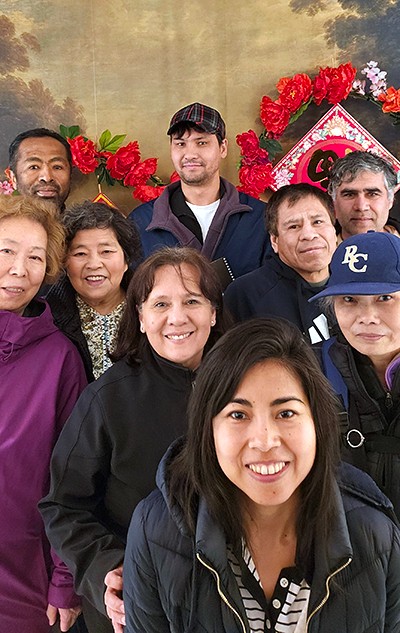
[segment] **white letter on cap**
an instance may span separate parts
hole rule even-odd
[[[364,253],[357,253],[357,245],[352,245],[345,248],[345,255],[342,264],[347,264],[352,272],[361,273],[366,272],[367,268],[367,264],[366,264],[360,268],[356,268],[356,264],[358,263],[360,259],[364,259],[366,261],[368,258],[368,254]]]

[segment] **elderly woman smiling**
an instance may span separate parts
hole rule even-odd
[[[349,238],[340,244],[332,259],[331,274],[327,287],[312,299],[324,298],[327,307],[333,309],[340,331],[337,336],[322,346],[322,357],[323,369],[341,397],[346,409],[348,424],[344,434],[344,459],[368,472],[394,504],[396,514],[400,518],[400,283],[400,238],[389,233],[369,231]]]
[[[89,381],[99,377],[112,363],[110,357],[119,323],[125,306],[125,297],[127,286],[132,275],[130,266],[140,259],[141,250],[140,239],[136,230],[120,212],[102,204],[87,201],[69,208],[61,217],[67,234],[66,276],[50,289],[46,297],[51,307],[56,324],[76,345],[83,359]]]
[[[61,631],[66,631],[77,618],[79,599],[74,595],[71,576],[58,558],[52,556],[37,505],[40,498],[48,491],[50,456],[59,433],[86,381],[82,363],[74,345],[55,327],[49,306],[42,300],[35,298],[44,280],[49,283],[58,276],[64,252],[64,231],[45,204],[32,198],[0,196],[0,561],[0,630],[9,633],[50,633],[50,627],[59,618]]]

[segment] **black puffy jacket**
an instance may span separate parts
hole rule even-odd
[[[124,565],[124,598],[127,621],[125,633],[248,633],[249,627],[237,585],[227,560],[225,535],[209,514],[204,501],[200,500],[195,538],[190,536],[179,507],[170,507],[163,472],[167,455],[160,466],[157,477],[158,489],[137,506],[131,521]],[[336,492],[337,515],[328,547],[328,556],[318,555],[322,550],[316,537],[315,563],[308,614],[307,633],[400,633],[400,533],[395,524],[390,504],[367,475],[347,464],[343,464]]]

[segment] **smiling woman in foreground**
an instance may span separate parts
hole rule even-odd
[[[400,632],[400,542],[392,507],[367,475],[347,465],[338,468],[338,427],[335,400],[310,348],[296,328],[283,320],[261,319],[240,324],[225,334],[206,357],[200,369],[189,409],[189,429],[187,438],[174,444],[161,462],[157,476],[158,489],[137,506],[131,522],[124,565],[125,607],[128,633],[180,633],[191,631],[239,633],[273,631],[289,633],[357,633]]]

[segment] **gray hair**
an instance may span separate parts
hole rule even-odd
[[[377,155],[366,151],[354,151],[339,159],[333,165],[329,174],[329,179],[328,192],[335,201],[337,189],[343,182],[351,182],[358,176],[360,172],[369,171],[373,172],[377,174],[382,173],[390,201],[392,201],[394,196],[394,189],[397,184],[397,173],[388,161]]]
[[[331,295],[332,296],[326,296],[319,299],[318,304],[322,311],[326,316],[329,320],[329,317],[333,317],[335,320],[334,302],[335,296]]]

